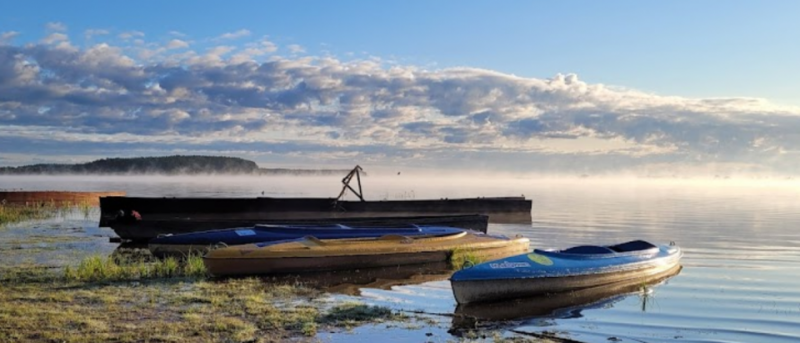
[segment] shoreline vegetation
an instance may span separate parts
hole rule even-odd
[[[94,175],[98,174],[117,175],[148,175],[152,174],[161,175],[193,175],[218,174],[264,176],[278,176],[282,175],[295,176],[311,176],[346,175],[351,169],[300,169],[278,168],[261,168],[253,161],[234,157],[212,156],[188,156],[176,155],[161,157],[113,158],[101,159],[86,163],[74,164],[39,164],[14,167],[0,167],[0,175]],[[362,176],[366,176],[366,173],[362,172]]]
[[[200,254],[179,258],[156,259],[145,250],[133,249],[106,257],[99,255],[86,256],[76,267],[67,266],[63,268],[34,265],[25,265],[0,268],[0,341],[84,342],[93,341],[137,342],[249,342],[312,341],[318,330],[348,329],[364,323],[378,323],[389,320],[406,321],[410,317],[383,307],[354,302],[329,301],[322,292],[299,283],[277,282],[259,278],[209,279]]]
[[[402,311],[333,295],[310,284],[291,279],[272,277],[227,278],[223,279],[209,277],[201,257],[197,255],[157,259],[144,249],[119,249],[107,256],[95,253],[75,260],[68,247],[74,236],[62,236],[56,231],[64,214],[70,211],[92,211],[93,205],[47,203],[32,205],[0,205],[0,223],[14,222],[16,227],[42,219],[53,222],[47,228],[53,239],[44,242],[37,234],[25,235],[26,229],[18,229],[22,235],[36,241],[36,248],[15,244],[0,248],[12,253],[41,254],[42,245],[46,245],[49,252],[61,255],[66,262],[53,265],[33,259],[23,259],[0,266],[0,342],[93,342],[97,341],[194,343],[199,342],[317,342],[331,339],[328,335],[345,335],[333,341],[348,341],[353,329],[364,326],[371,330],[400,330],[407,333],[409,339],[443,342],[575,342],[555,337],[535,337],[498,328],[469,330],[452,336],[441,330],[443,325],[449,328],[449,314]],[[469,250],[463,249],[454,254],[452,264],[474,263],[478,262]],[[444,336],[432,336],[439,329]],[[0,235],[9,233],[0,229]]]
[[[0,228],[6,225],[36,220],[42,220],[55,218],[74,211],[80,211],[86,218],[96,206],[90,202],[86,201],[76,202],[78,203],[49,201],[35,201],[23,203],[9,203],[0,199]]]
[[[23,271],[4,272],[0,284],[0,341],[82,342],[97,341],[136,342],[279,342],[287,340],[312,340],[319,330],[346,329],[364,322],[404,319],[404,315],[383,307],[351,302],[331,304],[323,298],[323,293],[299,284],[273,284],[257,278],[214,280],[192,275],[121,281],[97,280],[76,280],[73,276],[63,275],[46,268],[17,268]]]
[[[427,314],[393,310],[384,306],[371,305],[356,301],[331,298],[323,291],[298,282],[258,277],[217,279],[209,278],[199,255],[190,255],[184,258],[155,259],[145,251],[134,249],[107,257],[94,255],[85,258],[75,267],[60,268],[35,265],[0,267],[0,341],[67,342],[111,341],[118,342],[298,342],[319,342],[318,333],[345,333],[361,325],[382,325],[414,331],[438,324]],[[470,331],[446,342],[576,342],[555,337],[504,335],[498,331]]]

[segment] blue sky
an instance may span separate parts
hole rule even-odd
[[[58,161],[78,161],[111,155],[160,155],[176,153],[231,154],[274,165],[346,164],[354,159],[381,165],[414,164],[473,166],[522,170],[534,168],[575,171],[608,170],[623,166],[647,171],[665,165],[692,170],[702,167],[752,172],[767,170],[793,172],[800,170],[786,159],[797,151],[800,106],[795,79],[800,79],[800,21],[796,20],[800,4],[793,1],[569,1],[547,2],[521,1],[338,1],[138,2],[83,1],[79,2],[27,1],[0,3],[0,69],[0,136],[11,148],[0,152],[0,165]]]

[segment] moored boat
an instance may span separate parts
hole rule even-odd
[[[157,256],[172,255],[184,255],[194,252],[205,252],[215,245],[225,246],[264,242],[290,240],[310,236],[320,239],[335,239],[379,237],[385,235],[422,236],[442,236],[454,234],[464,231],[458,228],[435,226],[422,226],[412,225],[396,227],[367,227],[355,228],[344,225],[339,224],[335,225],[260,225],[231,229],[207,231],[158,237],[149,241],[148,247],[152,254]]]
[[[529,250],[529,240],[525,238],[512,238],[467,232],[435,237],[410,237],[395,235],[387,235],[376,238],[321,240],[313,237],[281,242],[271,242],[233,246],[211,250],[203,258],[207,270],[214,276],[288,273],[381,267],[448,261],[461,255],[467,255],[473,258],[494,258],[518,254]]]
[[[664,283],[672,277],[679,274],[682,268],[679,264],[660,273],[608,284],[561,293],[554,293],[542,294],[530,297],[490,302],[478,302],[458,305],[453,316],[453,329],[475,330],[477,324],[496,321],[523,320],[529,318],[543,316],[561,318],[573,318],[581,316],[581,310],[592,308],[609,308],[614,303],[634,293],[639,293],[643,301],[642,307],[646,306],[646,298],[654,286]]]
[[[663,245],[657,246],[645,241],[637,240],[615,245],[603,246],[578,246],[562,250],[535,250],[531,253],[509,257],[476,265],[454,273],[450,280],[455,298],[459,304],[529,297],[542,294],[564,292],[618,282],[662,273],[673,268],[679,264],[682,253],[681,249],[673,245]]]
[[[356,228],[365,227],[389,226],[402,227],[410,225],[439,226],[446,226],[477,231],[486,233],[488,225],[488,216],[479,214],[442,215],[420,216],[370,216],[348,217],[334,215],[322,218],[318,218],[307,216],[299,216],[289,219],[278,219],[256,216],[257,217],[232,216],[225,218],[207,218],[193,214],[189,215],[172,216],[146,213],[139,213],[139,219],[126,214],[106,222],[106,225],[112,228],[121,240],[132,242],[145,242],[162,235],[177,234],[245,227],[252,227],[259,224],[278,225],[327,225],[340,224]]]

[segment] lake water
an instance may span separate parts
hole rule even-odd
[[[392,176],[370,176],[362,179],[368,199],[412,199],[454,197],[524,195],[533,200],[532,224],[490,224],[491,233],[520,234],[530,238],[533,247],[565,247],[581,244],[612,243],[635,239],[666,243],[673,241],[684,249],[683,270],[677,275],[645,292],[639,291],[614,296],[547,314],[519,311],[521,315],[513,320],[490,324],[504,331],[548,332],[584,342],[800,342],[800,183],[792,180],[629,180],[517,178]],[[13,177],[1,176],[0,189],[53,190],[125,190],[130,195],[155,196],[261,196],[335,196],[339,190],[339,177],[183,178],[163,177]],[[321,334],[322,341],[446,341],[453,338],[448,332],[456,305],[445,277],[416,277],[394,286],[361,286],[357,295],[341,295],[370,303],[389,306],[399,310],[433,313],[430,327],[412,330],[371,325],[355,329],[353,333]],[[48,249],[49,245],[26,241],[24,235],[45,236],[53,232],[44,224],[34,230],[10,228],[0,231],[0,259],[21,262],[68,263],[61,257],[48,259],[46,253],[28,256],[24,251],[28,248]],[[75,240],[62,244],[61,249],[73,249],[77,259],[84,252],[112,252],[117,246],[106,242],[113,232],[96,226],[96,212],[85,217],[67,218],[68,226],[73,225]]]

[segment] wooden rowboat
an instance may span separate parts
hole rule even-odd
[[[451,278],[451,283],[456,300],[460,304],[494,301],[535,296],[540,294],[564,292],[660,274],[677,266],[682,256],[682,250],[676,246],[668,245],[657,246],[641,240],[608,246],[580,246],[558,251],[536,249],[533,253],[514,256],[484,263],[456,272]]]
[[[310,236],[320,239],[338,239],[379,237],[387,235],[401,235],[410,237],[423,236],[445,236],[465,231],[457,228],[438,226],[419,226],[415,225],[399,226],[361,227],[355,228],[339,224],[334,225],[260,225],[231,229],[206,231],[157,237],[149,241],[148,248],[154,256],[181,255],[187,255],[193,252],[206,252],[216,245],[237,245],[275,241],[285,241]]]
[[[216,249],[209,252],[203,258],[207,271],[216,276],[286,273],[298,273],[316,271],[383,267],[447,261],[462,254],[468,254],[477,258],[494,258],[518,254],[529,249],[529,239],[460,232],[449,236],[413,238],[395,235],[390,235],[368,239],[321,240],[311,237],[284,242],[241,245]]]
[[[292,219],[249,218],[223,218],[211,219],[192,216],[180,216],[169,218],[161,216],[140,215],[139,219],[123,216],[107,223],[122,240],[133,242],[146,242],[161,235],[172,234],[182,234],[196,232],[243,227],[250,227],[261,224],[274,225],[322,225],[341,224],[354,227],[397,226],[417,225],[434,226],[447,226],[487,233],[488,221],[488,216],[477,214],[454,215],[414,216],[387,216],[351,217],[340,217],[334,216],[323,218],[315,218],[299,216]]]

